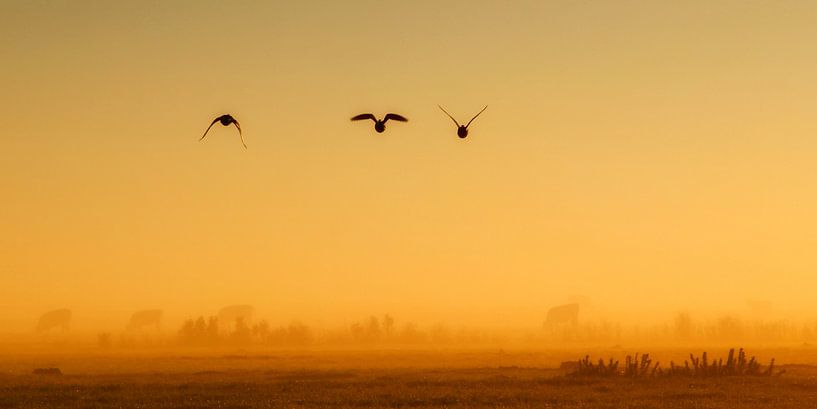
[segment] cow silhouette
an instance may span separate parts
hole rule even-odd
[[[160,330],[161,320],[163,315],[163,311],[158,309],[149,309],[135,312],[130,318],[127,328],[129,330],[140,330],[146,327],[155,327],[157,331]]]
[[[574,326],[578,324],[579,303],[572,303],[553,307],[548,310],[545,323],[545,327],[553,327],[557,325],[563,325],[568,324]]]
[[[252,319],[256,309],[251,305],[229,305],[231,306],[226,306],[220,309],[218,313],[218,320],[220,328],[228,329],[232,329],[240,318],[245,323],[249,323]]]
[[[68,331],[72,315],[71,309],[57,309],[45,313],[40,317],[36,327],[36,332],[40,333],[44,333],[54,328],[59,328],[63,331]]]

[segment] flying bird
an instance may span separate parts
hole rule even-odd
[[[487,105],[477,114],[464,126],[459,124],[445,109],[438,105],[438,106],[458,127],[457,131],[457,135],[462,139],[466,138],[468,135],[468,128],[473,121],[486,109],[487,109]]]
[[[212,121],[212,122],[203,135],[198,141],[202,141],[209,131],[212,126],[218,122],[220,122],[224,126],[228,126],[232,124],[238,129],[242,144],[246,149],[247,146],[244,140],[239,122],[235,118],[229,114],[225,114],[218,117]]]
[[[352,116],[351,121],[365,120],[369,119],[375,122],[375,130],[379,133],[384,132],[385,128],[385,124],[388,120],[392,120],[404,122],[408,122],[408,119],[402,116],[397,114],[391,113],[386,114],[382,120],[378,120],[373,114],[369,113],[365,114],[361,114],[353,117]]]

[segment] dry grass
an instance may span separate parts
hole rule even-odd
[[[196,356],[159,357],[123,355],[26,357],[0,357],[0,408],[112,408],[116,407],[175,408],[337,407],[342,408],[419,407],[622,408],[633,407],[656,408],[713,408],[758,407],[792,408],[817,407],[817,368],[809,366],[789,366],[785,377],[714,377],[710,378],[660,377],[652,378],[622,377],[564,378],[561,370],[526,363],[539,362],[540,354],[527,352],[481,351],[372,351],[362,352],[251,354],[204,354]],[[35,364],[43,359],[61,366],[65,376],[36,376],[23,363]],[[565,356],[554,355],[547,359],[554,360]]]
[[[619,361],[610,358],[608,363],[601,359],[596,363],[591,361],[589,355],[576,362],[573,370],[568,371],[568,376],[579,377],[621,377],[636,378],[669,376],[692,377],[756,376],[781,376],[786,370],[774,371],[776,359],[772,358],[769,365],[764,367],[754,356],[748,359],[743,348],[739,350],[736,358],[734,348],[729,350],[727,360],[720,359],[709,361],[707,352],[703,352],[700,358],[689,354],[689,360],[684,362],[684,366],[676,365],[672,360],[667,370],[663,369],[657,360],[654,364],[649,354],[643,354],[627,355],[623,368],[619,369]],[[567,362],[562,364],[563,369],[572,367]]]

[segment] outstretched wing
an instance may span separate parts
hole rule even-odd
[[[373,114],[369,113],[367,114],[362,114],[355,116],[351,118],[352,121],[365,120],[369,119],[374,121],[377,122],[376,118]]]
[[[384,123],[389,120],[393,120],[397,121],[406,122],[408,121],[408,119],[400,115],[392,113],[387,113],[389,114],[386,114],[383,121]]]
[[[199,140],[200,142],[205,137],[213,125],[217,123],[220,119],[221,118],[215,118],[208,127],[203,135]]]
[[[242,143],[246,150],[247,146],[243,137],[242,130],[238,121],[234,119],[233,119],[232,123],[235,125],[239,132],[240,138]]]
[[[470,124],[474,120],[486,109],[487,109],[487,104],[482,110],[471,119],[465,127],[467,128]]]
[[[455,123],[458,128],[460,126],[458,122],[443,108],[439,105],[437,106]]]

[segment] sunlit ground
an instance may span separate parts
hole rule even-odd
[[[566,377],[558,364],[582,356],[623,358],[637,350],[626,348],[581,350],[568,348],[552,350],[476,348],[436,348],[357,350],[348,348],[327,350],[311,349],[288,350],[243,348],[133,350],[105,351],[77,348],[71,351],[21,350],[5,352],[0,358],[0,407],[210,407],[511,407],[812,407],[817,404],[817,365],[817,349],[809,347],[775,348],[748,351],[764,363],[773,357],[786,373],[778,377],[755,377],[624,379]],[[651,349],[653,359],[666,362],[671,359],[682,361],[691,352],[698,354],[702,349]],[[32,370],[43,367],[58,367],[64,375],[33,375]],[[725,349],[710,349],[711,357],[725,356]]]

